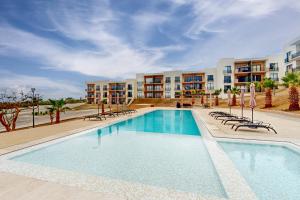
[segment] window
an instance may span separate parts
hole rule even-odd
[[[165,98],[171,98],[171,94],[170,91],[166,91],[165,94]]]
[[[93,91],[94,89],[94,85],[88,85],[87,88],[88,91]]]
[[[278,71],[278,63],[270,63],[269,70],[272,71]]]
[[[180,82],[180,78],[181,77],[177,76],[175,78],[175,83],[179,83]]]
[[[252,65],[252,70],[253,72],[257,72],[262,71],[261,65]]]
[[[232,73],[231,66],[225,66],[224,69],[224,73]]]
[[[137,96],[138,98],[142,98],[143,96],[143,92],[142,91],[138,91]]]
[[[207,81],[214,81],[214,76],[212,75],[207,75]]]
[[[212,82],[208,82],[207,85],[207,89],[210,90],[214,90],[214,83]]]
[[[138,81],[137,84],[137,90],[141,91],[142,89],[143,91],[143,82],[142,81]]]
[[[228,92],[227,91],[227,90],[231,90],[231,86],[229,85],[226,86],[225,84],[224,89],[224,93]]]
[[[195,76],[194,81],[201,82],[202,80],[202,76]]]
[[[165,86],[165,90],[168,91],[172,90],[171,89],[171,84],[166,84]]]
[[[180,83],[176,83],[175,86],[175,90],[181,90],[181,86]]]
[[[104,98],[107,98],[107,92],[104,92],[103,95]]]
[[[128,84],[127,88],[129,89],[127,90],[132,90],[132,84]]]
[[[106,91],[107,89],[107,85],[103,85],[103,90]]]
[[[257,82],[261,82],[262,81],[261,76],[262,75],[253,75],[252,77],[252,81]],[[248,80],[248,82],[249,82],[249,81]]]
[[[149,84],[153,83],[153,78],[146,78],[145,81],[148,85]]]
[[[274,81],[279,81],[278,74],[279,73],[270,73],[270,78]]]
[[[96,88],[97,91],[100,91],[100,85],[97,85]]]
[[[132,96],[132,92],[128,92],[128,95],[127,95],[130,99]]]
[[[285,63],[286,63],[290,62],[291,54],[293,52],[290,51],[286,53]]]
[[[231,83],[231,76],[224,76],[224,83]]]
[[[171,77],[166,77],[165,82],[167,83],[171,83]]]

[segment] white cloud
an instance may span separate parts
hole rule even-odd
[[[227,20],[234,21],[243,20],[243,18],[257,18],[264,17],[268,16],[285,9],[300,11],[300,0],[209,0],[211,1],[203,0],[189,0],[185,2],[192,5],[195,17],[194,22],[191,27],[187,30],[186,35],[193,39],[198,39],[197,36],[203,32],[221,32],[226,31],[222,28],[221,30],[218,26],[223,22]],[[179,0],[175,0],[176,3]]]
[[[22,75],[3,70],[0,70],[1,82],[0,89],[10,89],[17,92],[21,92],[22,91],[26,93],[28,91],[33,87],[37,89],[35,90],[44,98],[55,98],[70,97],[68,96],[75,97],[84,97],[84,91],[78,86],[72,83],[67,81],[63,81],[51,80],[50,78],[35,76]]]
[[[76,44],[68,46],[68,41],[61,43],[56,40],[44,37],[19,29],[7,24],[0,24],[0,54],[4,55],[27,56],[40,62],[49,69],[79,72],[83,74],[110,78],[135,76],[135,73],[160,71],[173,69],[182,66],[206,65],[210,66],[223,56],[245,56],[259,55],[265,52],[280,48],[283,41],[294,36],[298,32],[299,23],[286,23],[297,18],[288,20],[289,16],[280,13],[300,10],[300,0],[294,0],[172,0],[165,0],[174,3],[169,10],[160,11],[154,6],[147,6],[139,12],[132,14],[111,9],[109,0],[95,1],[86,3],[79,1],[72,2],[68,1],[63,1],[46,8],[46,20],[48,24],[42,27],[42,31],[50,30]],[[149,34],[154,28],[164,31],[163,36],[170,39],[165,46],[152,47],[147,45],[148,40],[164,40],[157,35]],[[176,16],[177,8],[186,5],[192,6],[192,11]],[[178,28],[178,33],[176,29],[177,22],[182,22],[180,17],[193,16],[194,20],[177,23],[183,26]],[[132,27],[124,27],[122,23],[132,21]],[[183,35],[195,40],[188,44]],[[125,32],[132,37],[133,41],[125,37]],[[175,32],[168,31],[169,23]],[[213,33],[211,37],[206,37],[205,33]],[[169,54],[177,53],[175,58]]]
[[[49,8],[47,12],[53,26],[52,29],[73,40],[81,42],[83,41],[94,46],[93,50],[86,48],[76,49],[70,48],[64,44],[18,29],[8,25],[2,24],[0,28],[0,45],[3,46],[1,54],[13,53],[34,58],[41,60],[50,68],[58,70],[62,70],[79,72],[86,75],[101,76],[112,78],[129,75],[132,77],[137,72],[146,72],[154,69],[159,71],[166,70],[155,64],[166,55],[164,51],[171,51],[170,47],[159,49],[152,49],[144,46],[136,47],[121,38],[119,31],[117,37],[112,30],[114,25],[113,22],[118,20],[118,16],[112,12],[105,1],[95,1],[90,4],[77,3],[78,5],[69,6],[63,2],[54,8]],[[146,16],[141,22],[146,19]]]

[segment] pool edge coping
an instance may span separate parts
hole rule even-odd
[[[229,200],[238,200],[242,199],[247,200],[253,200],[258,199],[256,195],[245,179],[240,173],[237,169],[234,164],[223,150],[219,145],[211,133],[211,131],[202,117],[199,110],[194,109],[193,114],[196,122],[203,136],[204,141],[207,150],[210,156],[216,171],[227,195]]]
[[[193,113],[192,109],[188,108],[179,109],[159,107],[155,107],[141,112],[135,115],[131,115],[124,118],[109,122],[105,124],[99,125],[95,125],[83,128],[84,130],[80,129],[76,129],[71,131],[65,131],[72,133],[65,135],[48,140],[45,138],[39,140],[46,140],[38,143],[30,144],[37,141],[33,141],[23,144],[25,145],[29,143],[29,145],[19,149],[5,153],[0,155],[0,171],[14,174],[37,179],[44,181],[48,181],[65,185],[69,186],[73,186],[72,183],[68,183],[68,181],[56,177],[46,178],[45,173],[41,176],[29,171],[31,167],[32,169],[36,168],[37,171],[43,172],[44,169],[47,175],[47,169],[50,174],[56,171],[63,172],[61,175],[62,177],[64,173],[67,174],[72,174],[65,170],[53,169],[55,168],[41,166],[41,167],[33,165],[20,163],[16,163],[16,161],[8,160],[9,158],[13,157],[32,151],[42,148],[82,135],[86,134],[88,132],[113,125],[129,119],[135,118],[154,111],[159,110],[188,110]],[[174,197],[169,200],[177,199],[181,199],[186,197],[190,197],[187,199],[196,200],[200,199],[203,200],[227,200],[221,197],[209,196],[201,194],[197,195],[193,193],[183,192],[171,189],[161,188],[140,183],[132,183],[127,181],[111,179],[103,177],[105,179],[114,182],[118,184],[124,182],[126,187],[132,186],[136,186],[139,188],[144,188],[149,191],[155,190],[153,191],[157,192],[162,191],[162,193],[170,195],[163,198],[169,199],[169,196]],[[101,182],[102,177],[97,177],[89,175],[78,173],[73,173],[85,178],[89,177],[94,180]],[[92,185],[85,185],[81,183],[77,183],[80,185],[81,184],[83,190],[90,190],[91,192]],[[3,163],[12,166],[16,165],[17,169],[6,169],[2,167]],[[17,171],[22,169],[26,172]],[[174,198],[177,194],[179,197]],[[185,196],[179,196],[181,195],[187,195]],[[196,124],[198,122],[195,120]],[[100,192],[96,190],[95,192]],[[155,191],[156,187],[157,191]],[[126,194],[122,194],[123,196]],[[138,191],[141,192],[141,190]]]

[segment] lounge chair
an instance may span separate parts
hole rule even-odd
[[[237,125],[234,126],[236,127],[235,130],[236,132],[239,128],[244,127],[250,128],[253,129],[264,128],[268,130],[269,132],[270,130],[274,131],[275,134],[277,134],[276,130],[271,126],[272,125],[268,123],[256,122],[244,122],[246,123],[241,123]]]
[[[104,117],[106,120],[106,116],[116,117],[114,116],[116,116],[114,112],[110,111],[108,111],[100,113],[100,116]]]
[[[218,114],[225,114],[227,112],[217,111],[216,111],[209,112],[209,115],[212,116]]]
[[[114,111],[112,112],[118,116],[119,116],[119,114],[127,115],[126,114],[128,113],[122,110],[119,111]]]
[[[221,123],[223,123],[225,126],[227,123],[228,122],[237,122],[242,123],[247,122],[251,122],[250,118],[244,117],[230,117],[232,118],[223,119]]]
[[[136,112],[137,112],[137,110],[128,108],[126,105],[124,109],[121,110],[124,112],[130,114]]]
[[[91,120],[91,119],[95,118],[96,119],[100,119],[102,122],[102,118],[101,115],[95,114],[92,115],[84,116],[84,120],[87,119]]]
[[[223,114],[220,114],[212,116],[215,118],[213,119],[219,120],[223,120],[223,118],[238,118],[238,116],[232,114],[228,114],[227,113]]]

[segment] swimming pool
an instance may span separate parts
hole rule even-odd
[[[23,154],[11,158],[11,160],[19,162],[77,172],[85,174],[143,184],[203,195],[224,198],[226,198],[226,195],[202,138],[201,133],[194,119],[192,112],[188,110],[158,110],[103,128],[91,131],[86,134],[82,135]]]
[[[218,142],[231,159],[257,195],[260,200],[300,200],[300,153],[283,146],[263,144],[235,143],[236,142]]]

